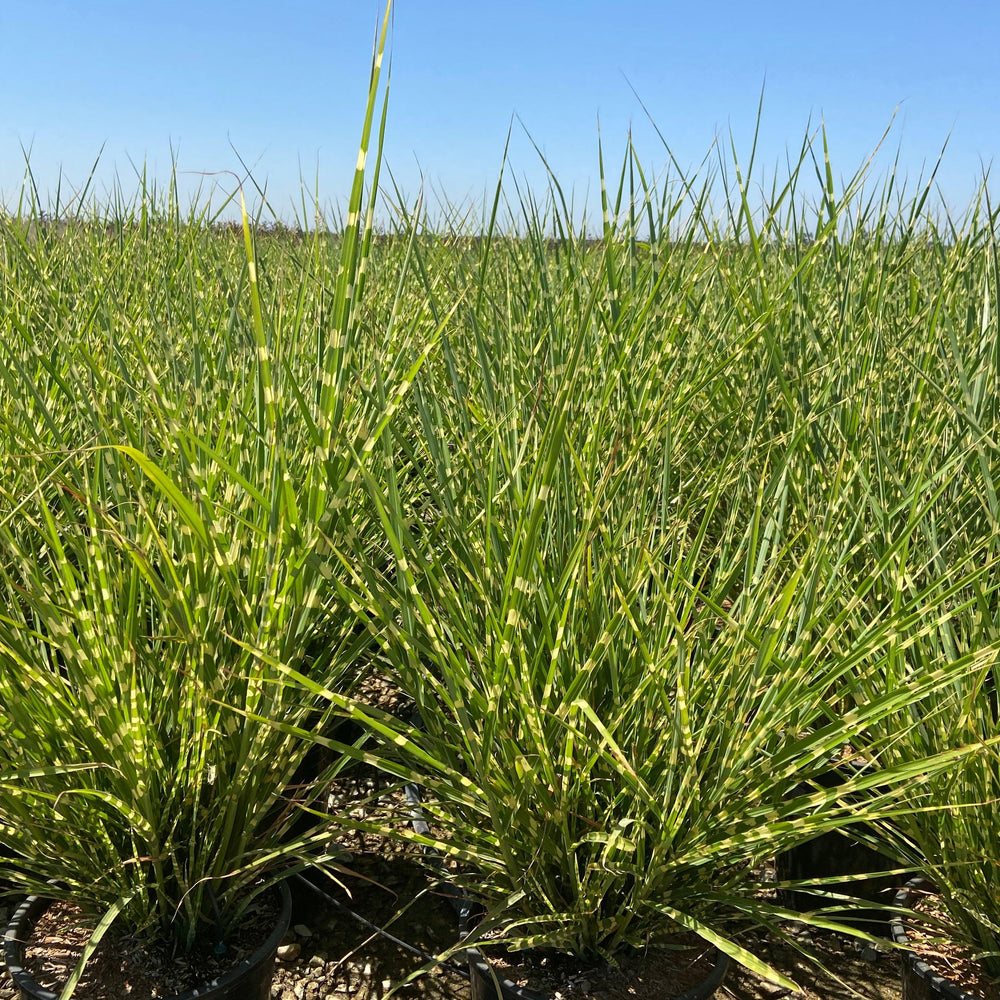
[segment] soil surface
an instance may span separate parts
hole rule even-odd
[[[461,954],[447,968],[429,966],[427,959],[407,952],[348,915],[344,907],[431,955],[443,954],[457,942],[457,921],[449,899],[434,891],[420,860],[401,852],[392,855],[358,854],[349,862],[357,874],[339,878],[340,885],[317,872],[309,873],[309,880],[322,891],[322,896],[298,883],[293,886],[294,907],[292,925],[276,964],[272,993],[273,1000],[381,1000],[394,990],[409,1000],[470,1000],[469,982],[451,969],[462,966]],[[830,971],[825,973],[807,961],[790,945],[760,939],[743,943],[801,986],[790,993],[733,964],[716,997],[721,1000],[844,1000],[859,997],[875,1000],[898,1000],[901,996],[899,957],[891,949],[877,950],[827,932],[803,932],[802,941]],[[570,974],[578,1000],[666,1000],[665,973],[646,974],[630,985],[607,973],[592,971]],[[6,976],[0,987],[0,1000],[13,1000],[17,996]],[[425,972],[412,982],[398,985],[421,970]],[[552,987],[554,1000],[562,1000],[561,992]],[[130,1000],[146,1000],[133,992]]]
[[[187,955],[175,955],[169,944],[145,945],[111,929],[95,950],[75,991],[80,1000],[132,1000],[136,997],[167,997],[185,993],[223,974],[245,960],[261,946],[272,932],[282,907],[277,890],[267,890],[259,903],[255,901],[227,940],[224,952],[218,955],[208,943]],[[23,964],[25,971],[43,988],[59,993],[77,964],[91,935],[92,926],[83,919],[79,908],[64,902],[56,902],[39,917],[25,950]]]
[[[457,922],[450,900],[436,891],[419,861],[407,857],[356,856],[350,864],[356,875],[338,877],[335,881],[315,871],[304,876],[313,889],[300,880],[292,891],[295,903],[292,929],[276,965],[272,995],[277,1000],[350,1000],[380,1000],[396,988],[400,997],[422,1000],[447,1000],[468,995],[467,980],[434,960],[457,945]],[[423,953],[413,954],[357,919],[361,917]],[[460,955],[453,960],[455,969],[466,970]],[[411,983],[406,978],[418,975]]]

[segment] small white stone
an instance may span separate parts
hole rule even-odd
[[[295,934],[300,937],[304,938],[308,938],[312,936],[312,931],[306,924],[296,924],[293,928]]]
[[[279,946],[277,950],[277,958],[283,962],[291,962],[297,959],[301,952],[301,945],[296,942]]]

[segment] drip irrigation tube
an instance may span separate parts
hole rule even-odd
[[[442,968],[469,980],[470,974],[468,968],[457,965],[448,960],[443,960],[397,937],[351,909],[300,874],[293,877],[311,891],[323,899],[326,903],[397,946]]]

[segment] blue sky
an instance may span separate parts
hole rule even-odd
[[[410,197],[422,180],[457,203],[479,199],[495,182],[511,117],[517,115],[510,159],[514,173],[538,188],[545,175],[523,129],[528,128],[566,189],[596,195],[598,118],[607,155],[619,161],[630,124],[643,163],[655,173],[668,159],[630,86],[634,86],[683,167],[699,163],[717,136],[734,136],[740,156],[748,154],[762,85],[765,89],[759,160],[768,172],[799,146],[808,124],[826,123],[836,173],[851,174],[873,149],[898,108],[894,130],[875,171],[886,170],[899,150],[901,172],[916,180],[952,134],[939,179],[952,205],[964,207],[1000,137],[1000,62],[994,51],[1000,32],[1000,3],[841,0],[837,4],[647,0],[506,1],[396,0],[387,162]],[[323,203],[344,204],[356,153],[375,26],[383,6],[376,0],[219,3],[212,0],[5,0],[0,12],[0,193],[9,204],[20,188],[24,165],[20,146],[31,147],[31,166],[42,189],[51,192],[60,167],[71,184],[83,181],[103,143],[97,191],[103,191],[117,173],[126,192],[135,188],[131,160],[162,180],[168,177],[172,146],[181,172],[240,169],[229,142],[252,164],[278,212],[290,218],[303,176],[311,190],[317,177]],[[183,173],[184,192],[193,190],[198,177]]]

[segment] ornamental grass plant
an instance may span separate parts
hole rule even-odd
[[[929,697],[878,719],[855,746],[864,756],[868,738],[881,746],[876,759],[889,768],[978,743],[982,749],[932,778],[921,794],[901,800],[898,814],[879,823],[880,850],[908,865],[910,875],[924,875],[939,894],[946,920],[930,922],[929,933],[941,943],[957,944],[980,962],[988,977],[1000,978],[1000,887],[997,882],[998,720],[997,602],[998,508],[997,496],[1000,359],[997,319],[996,214],[984,191],[963,217],[930,220],[920,237],[886,239],[886,253],[900,254],[902,242],[911,247],[894,269],[905,275],[909,293],[886,297],[881,316],[912,317],[914,334],[896,345],[886,336],[881,345],[897,374],[881,396],[895,405],[869,406],[869,418],[858,423],[859,455],[869,454],[865,482],[855,495],[856,525],[853,531],[867,559],[890,550],[901,538],[923,568],[919,573],[907,572],[890,560],[874,594],[885,605],[897,606],[933,576],[943,580],[960,560],[984,570],[966,580],[947,599],[949,614],[929,627],[911,647],[895,651],[855,697],[858,702],[895,690],[904,692],[938,665],[979,656],[977,669],[956,675]],[[910,499],[921,490],[929,499],[922,507]],[[863,627],[855,614],[852,629]]]
[[[0,876],[20,891],[75,903],[93,924],[92,939],[61,995],[70,996],[90,954],[110,927],[139,941],[167,941],[180,955],[207,946],[221,948],[246,907],[266,888],[308,863],[337,863],[327,844],[338,821],[325,810],[326,785],[348,758],[335,755],[311,775],[302,769],[310,744],[281,732],[271,721],[321,733],[334,724],[332,705],[272,682],[272,661],[295,668],[336,691],[350,691],[369,659],[370,638],[338,596],[336,549],[349,543],[377,562],[384,543],[358,484],[360,467],[377,476],[375,444],[423,358],[367,335],[359,304],[372,245],[374,187],[365,188],[364,162],[379,111],[379,78],[389,10],[375,52],[359,162],[345,228],[331,254],[324,236],[269,249],[274,267],[265,267],[245,207],[237,234],[212,228],[196,211],[182,220],[171,192],[164,205],[143,190],[141,210],[51,228],[8,219],[2,236],[5,306],[0,423],[4,440],[0,522]]]
[[[906,199],[890,181],[880,199],[865,195],[863,170],[836,193],[824,136],[822,148],[807,142],[789,177],[752,205],[741,167],[722,224],[709,213],[711,180],[680,179],[676,201],[650,184],[631,150],[604,203],[603,238],[595,243],[578,231],[556,181],[544,206],[526,196],[511,210],[520,239],[503,236],[501,187],[481,240],[465,243],[461,305],[442,331],[441,357],[421,371],[402,421],[382,446],[395,452],[384,482],[365,476],[396,558],[390,573],[356,559],[350,598],[366,607],[397,679],[416,702],[421,725],[402,735],[384,718],[386,766],[420,786],[431,835],[395,831],[449,859],[448,879],[486,909],[481,928],[514,949],[542,946],[607,958],[688,929],[754,970],[791,986],[742,943],[751,926],[783,934],[788,914],[762,892],[759,866],[774,854],[825,831],[927,807],[957,760],[983,749],[978,736],[903,757],[891,753],[954,684],[972,683],[995,663],[996,636],[982,626],[964,647],[936,640],[996,607],[995,556],[976,475],[993,450],[992,424],[966,422],[957,438],[948,393],[969,378],[950,348],[983,352],[963,328],[941,337],[970,281],[992,294],[992,230],[972,212],[973,236],[954,228],[946,239],[922,211],[928,188]],[[829,790],[815,780],[852,746],[873,766]],[[418,274],[440,275],[437,260],[456,249],[432,242],[415,247]],[[443,315],[456,291],[427,280],[434,315]],[[810,213],[800,187],[812,166],[820,183],[819,208]],[[832,926],[823,908],[805,919]],[[885,683],[903,669],[906,684]]]
[[[918,921],[932,947],[959,948],[981,965],[987,979],[1000,982],[1000,884],[997,879],[998,804],[1000,789],[998,662],[995,655],[970,674],[958,676],[926,701],[907,706],[879,721],[873,732],[886,741],[883,759],[890,764],[910,762],[963,745],[980,745],[982,750],[935,777],[918,801],[903,801],[898,815],[880,826],[885,851],[920,859],[914,874],[924,877],[940,902],[940,915],[921,914]],[[961,545],[981,565],[996,566],[996,365],[995,274],[987,275],[978,307],[956,317],[944,354],[957,376],[937,389],[948,396],[949,432],[954,450],[963,459],[964,471],[945,494],[953,517],[936,516],[923,525],[924,539],[942,553]],[[913,676],[925,672],[932,663],[995,646],[997,633],[996,592],[986,582],[989,577],[972,581],[958,600],[965,608],[942,622],[905,658],[894,658],[887,666],[881,689],[907,690]]]
[[[997,804],[1000,799],[1000,757],[997,750],[998,722],[993,670],[986,668],[939,691],[931,704],[915,707],[904,714],[912,721],[886,757],[900,763],[962,745],[981,743],[984,750],[934,778],[924,795],[914,802],[904,801],[899,814],[883,832],[888,849],[914,854],[921,859],[916,873],[929,881],[924,888],[938,899],[937,913],[922,913],[916,921],[932,949],[958,949],[981,966],[987,979],[1000,982],[1000,884],[997,877]]]

